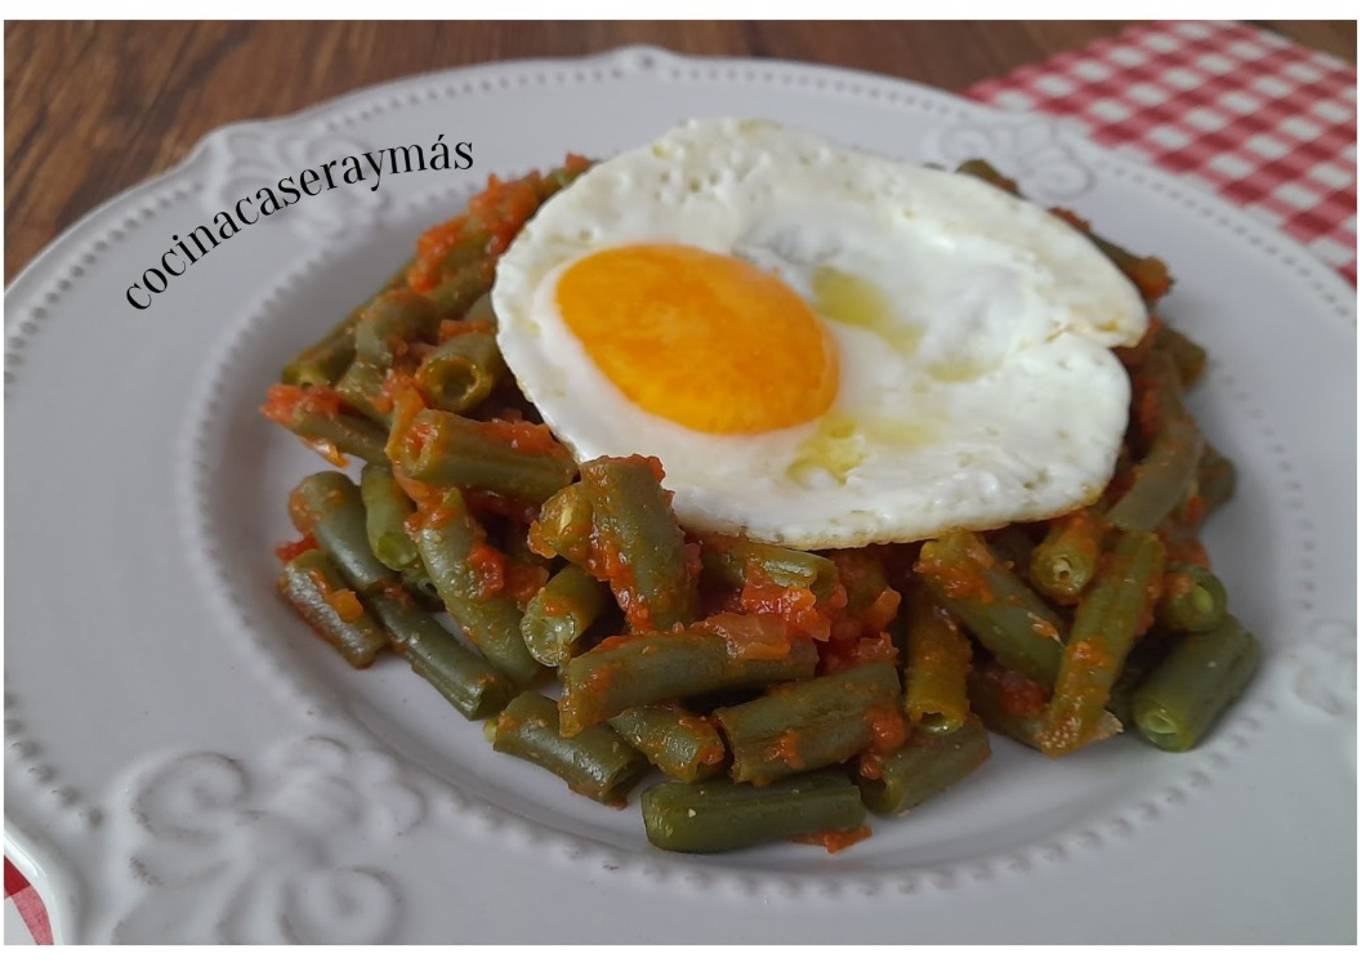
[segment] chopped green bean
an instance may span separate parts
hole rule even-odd
[[[385,427],[390,426],[391,418],[390,406],[385,403],[387,369],[376,363],[357,357],[336,384],[335,389],[349,406],[355,409],[374,422]]]
[[[818,659],[817,646],[802,637],[791,641],[786,656],[763,658],[747,655],[716,633],[684,631],[616,637],[567,662],[563,675],[564,696],[562,706],[564,734],[571,735],[590,725],[610,719],[626,709],[713,692],[813,677]]]
[[[415,504],[399,486],[389,466],[369,463],[362,469],[360,491],[365,512],[367,540],[374,556],[385,566],[394,570],[405,570],[419,561],[418,551],[404,524],[416,510]]]
[[[1051,601],[1066,605],[1075,603],[1095,574],[1100,559],[1102,535],[1102,526],[1098,514],[1090,509],[1081,509],[1052,521],[1046,535],[1031,557],[1029,565],[1030,582]]]
[[[355,331],[356,357],[383,368],[390,368],[400,355],[405,353],[407,344],[412,341],[427,340],[433,337],[440,319],[433,304],[423,296],[408,289],[396,289],[381,294],[368,305],[359,316]]]
[[[1144,411],[1144,430],[1153,432],[1147,455],[1133,468],[1133,483],[1107,513],[1107,522],[1118,529],[1149,532],[1154,530],[1182,503],[1195,479],[1203,448],[1203,440],[1198,428],[1185,410],[1179,376],[1172,361],[1164,352],[1152,351],[1138,374],[1150,396],[1139,405]]]
[[[315,343],[304,349],[284,367],[281,380],[284,384],[308,387],[334,384],[348,369],[355,356],[355,329],[360,315],[370,302],[389,290],[405,286],[407,273],[410,266],[409,260],[389,277],[379,291],[356,307],[329,332]]]
[[[907,717],[914,726],[930,733],[949,733],[963,725],[968,717],[967,679],[971,663],[971,647],[949,614],[923,591],[908,594],[905,628],[905,708]]]
[[[703,780],[720,773],[727,754],[725,746],[716,728],[706,718],[687,712],[676,705],[658,705],[628,709],[611,719],[608,724],[632,746],[640,752],[667,777],[686,782]]]
[[[1123,668],[1111,691],[1106,707],[1107,711],[1116,718],[1126,731],[1134,728],[1132,700],[1137,688],[1165,656],[1168,648],[1169,637],[1161,635],[1149,635],[1137,641],[1126,658]]]
[[[528,650],[538,662],[546,666],[561,666],[578,653],[582,647],[586,631],[604,609],[610,598],[608,589],[582,569],[570,563],[552,577],[527,604],[520,626]]]
[[[398,465],[405,474],[416,481],[437,485],[475,488],[536,504],[541,503],[571,481],[577,469],[570,456],[554,447],[545,451],[523,451],[514,439],[497,431],[495,425],[439,410],[426,410],[417,414],[398,441]]]
[[[1200,633],[1189,633],[1172,639],[1166,656],[1133,693],[1133,712],[1135,723],[1141,735],[1160,749],[1175,752],[1190,750],[1200,741],[1226,709],[1240,696],[1255,673],[1259,660],[1259,645],[1255,637],[1229,614],[1216,628]]]
[[[1221,581],[1206,567],[1185,563],[1177,563],[1168,566],[1163,582],[1163,591],[1156,610],[1156,623],[1160,629],[1171,632],[1201,632],[1214,628],[1223,620],[1227,611],[1227,593]]]
[[[875,740],[875,725],[883,715],[899,713],[900,681],[896,667],[887,663],[866,663],[828,675],[780,686],[758,700],[717,710],[715,717],[733,751],[732,781],[764,785],[793,773],[816,769],[846,760],[869,747]]]
[[[289,430],[334,462],[337,451],[353,455],[366,461],[386,464],[388,460],[385,451],[387,434],[383,427],[362,416],[349,414],[339,410],[341,399],[332,389],[321,387],[305,389],[280,384],[270,389],[267,401],[261,410],[267,417]]]
[[[1077,608],[1068,645],[1064,650],[1054,692],[1046,719],[1040,746],[1048,756],[1060,756],[1072,752],[1104,734],[1104,708],[1134,641],[1150,621],[1151,611],[1161,587],[1165,557],[1163,545],[1155,534],[1132,531],[1123,533],[1100,572]]]
[[[1023,573],[1028,569],[1035,547],[1034,542],[1019,525],[1010,525],[988,536],[987,541],[994,555],[1017,573]]]
[[[531,525],[528,538],[529,547],[536,553],[546,558],[560,557],[580,566],[588,566],[591,554],[591,538],[593,531],[593,507],[582,483],[577,482],[560,489],[542,504],[538,518]]]
[[[462,319],[468,310],[491,287],[495,276],[495,258],[486,258],[462,266],[448,274],[425,297],[433,304],[437,319]]]
[[[450,337],[422,362],[416,372],[415,379],[426,398],[437,408],[459,414],[467,412],[483,402],[507,372],[493,334],[486,331],[467,331]]]
[[[581,481],[593,509],[593,523],[603,553],[611,560],[605,566],[612,589],[633,630],[666,630],[693,621],[697,605],[697,581],[681,529],[670,506],[669,495],[663,488],[648,461],[638,458],[605,458],[592,460],[581,466]]]
[[[515,685],[481,656],[467,649],[431,615],[419,607],[410,597],[399,591],[383,590],[369,596],[366,601],[415,672],[428,681],[466,719],[479,719],[498,713],[515,693]]]
[[[870,778],[861,774],[859,782],[864,801],[869,810],[881,814],[897,814],[913,809],[929,798],[949,788],[980,767],[991,755],[986,729],[976,716],[969,716],[961,727],[946,733],[935,734],[916,732],[906,744],[881,762],[878,776]]]
[[[326,471],[307,476],[291,492],[288,506],[291,519],[300,532],[313,535],[320,546],[337,565],[347,581],[361,592],[368,593],[395,581],[394,573],[380,562],[369,545],[366,514],[360,490],[347,476],[335,471]]]
[[[602,803],[623,806],[631,788],[646,770],[646,760],[609,727],[601,724],[587,728],[569,738],[560,734],[558,706],[552,699],[535,692],[525,692],[513,699],[496,720],[491,731],[494,750],[527,760],[559,776],[575,792]]]
[[[521,614],[513,599],[504,593],[488,592],[471,556],[485,546],[485,534],[470,513],[458,489],[448,489],[440,507],[422,517],[415,539],[424,566],[446,608],[466,639],[517,686],[526,686],[541,672],[541,667],[527,651],[520,628]]]
[[[915,569],[936,599],[970,631],[980,644],[992,651],[1001,662],[1050,688],[1055,680],[1063,646],[1063,621],[1023,581],[996,560],[984,542],[974,533],[954,532],[923,544]]]
[[[758,542],[740,537],[716,535],[703,536],[701,557],[704,574],[714,574],[733,589],[744,586],[752,572],[758,573],[761,578],[782,588],[810,589],[822,600],[838,585],[838,571],[830,559],[807,552]]]
[[[387,637],[365,610],[358,597],[345,582],[338,568],[321,550],[311,549],[300,554],[286,564],[277,584],[278,591],[312,629],[338,651],[345,660],[356,669],[368,667],[388,642]]]
[[[809,833],[850,831],[862,826],[866,813],[857,788],[843,772],[829,771],[796,776],[765,787],[733,784],[720,779],[696,784],[662,783],[650,788],[642,795],[643,819],[649,841],[659,849],[693,853],[709,853],[731,850]]]

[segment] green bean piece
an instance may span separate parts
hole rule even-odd
[[[406,530],[405,523],[416,510],[415,504],[398,484],[390,467],[369,463],[361,471],[360,492],[365,513],[367,540],[374,556],[385,566],[394,570],[404,570],[419,562],[418,549]]]
[[[1041,750],[1041,738],[1044,728],[1044,709],[1042,688],[1029,678],[995,663],[974,669],[970,674],[968,684],[970,706],[987,728],[1035,750]]]
[[[1082,747],[1103,733],[1103,711],[1133,643],[1150,621],[1151,612],[1160,591],[1165,561],[1165,548],[1155,534],[1130,531],[1122,534],[1102,569],[1076,610],[1068,645],[1063,652],[1057,681],[1047,714],[1041,747],[1048,756],[1059,757]]]
[[[1153,531],[1183,502],[1196,478],[1204,443],[1198,428],[1185,408],[1179,375],[1172,360],[1165,352],[1154,350],[1148,356],[1137,375],[1145,394],[1138,404],[1144,430],[1153,433],[1147,454],[1133,469],[1133,483],[1107,514],[1106,521],[1117,529]]]
[[[782,588],[810,589],[822,600],[834,590],[838,583],[838,572],[832,560],[807,552],[758,542],[741,537],[709,535],[703,537],[701,559],[704,573],[714,575],[731,588],[742,588],[753,571],[764,579]]]
[[[488,593],[471,555],[485,546],[485,533],[471,515],[458,489],[448,489],[438,509],[425,515],[414,537],[422,562],[448,612],[465,638],[518,687],[527,686],[540,673],[541,667],[528,652],[520,628],[521,614],[513,599],[504,593]]]
[[[734,782],[764,785],[791,774],[842,762],[868,748],[875,741],[875,726],[883,716],[897,714],[901,688],[897,667],[887,663],[866,663],[828,675],[780,686],[760,699],[718,710],[714,715],[733,753],[731,777]]]
[[[412,262],[408,261],[393,273],[376,293],[357,306],[329,332],[315,343],[299,352],[283,369],[281,380],[284,384],[305,387],[334,384],[346,371],[355,357],[355,328],[360,315],[370,302],[388,290],[406,286],[406,274]]]
[[[847,775],[836,770],[799,775],[764,787],[734,784],[720,779],[694,784],[671,782],[655,785],[642,794],[642,813],[647,836],[652,845],[664,850],[693,853],[711,853],[737,849],[805,834],[850,831],[862,826],[866,812],[858,791]]]
[[[400,355],[405,354],[408,342],[432,339],[440,319],[433,304],[425,297],[408,289],[399,289],[382,293],[365,308],[359,317],[355,330],[356,357],[385,368],[391,367]]]
[[[525,692],[514,698],[495,721],[492,741],[494,749],[529,761],[559,776],[575,792],[602,803],[621,807],[626,802],[629,791],[647,769],[646,759],[609,727],[602,724],[589,727],[569,738],[560,734],[559,707],[552,699],[535,692]]]
[[[696,631],[649,633],[614,638],[567,662],[563,675],[562,721],[564,735],[573,735],[588,726],[612,718],[624,710],[719,691],[811,678],[818,662],[818,648],[809,640],[800,637],[791,641],[786,655],[763,658],[747,655],[720,635]]]
[[[355,323],[357,316],[346,319],[340,326],[328,333],[315,343],[299,352],[283,369],[280,380],[285,384],[308,387],[333,385],[348,369],[355,357]]]
[[[462,414],[483,403],[507,372],[493,333],[485,331],[467,331],[447,339],[420,364],[415,376],[417,384],[431,404],[445,411]]]
[[[588,566],[591,553],[591,537],[594,530],[593,519],[593,507],[582,483],[577,482],[561,489],[542,504],[538,518],[530,526],[528,544],[534,552],[546,558],[560,557],[580,566]]]
[[[665,630],[693,621],[697,606],[697,573],[691,568],[684,535],[670,506],[670,499],[648,462],[639,458],[615,458],[601,457],[581,465],[581,481],[593,509],[593,524],[603,551],[620,565],[609,565],[611,587],[633,630]]]
[[[288,506],[291,519],[300,532],[313,535],[318,544],[337,565],[347,581],[362,593],[369,593],[394,581],[394,573],[380,562],[369,545],[365,508],[360,489],[344,474],[334,471],[326,471],[307,476],[291,492]]]
[[[411,479],[435,485],[475,488],[538,504],[571,482],[576,470],[575,464],[565,450],[523,451],[514,440],[497,431],[497,423],[482,422],[444,411],[428,409],[419,413],[398,440],[397,466]]]
[[[1237,474],[1236,466],[1231,460],[1216,449],[1206,443],[1197,470],[1198,494],[1202,503],[1203,514],[1206,518],[1213,510],[1225,503],[1231,498],[1235,489]]]
[[[971,663],[971,646],[949,614],[923,591],[908,594],[905,628],[905,712],[913,727],[935,734],[949,733],[964,725],[968,717],[967,679]]]
[[[707,779],[721,772],[726,756],[726,748],[716,728],[706,718],[687,712],[674,704],[627,709],[609,721],[609,725],[627,742],[641,753],[668,778],[685,782],[694,782]]]
[[[1031,583],[1046,597],[1054,602],[1065,605],[1074,604],[1096,573],[1101,553],[1102,525],[1098,514],[1090,509],[1081,509],[1052,521],[1044,538],[1031,556],[1028,570]]]
[[[277,584],[277,589],[314,631],[338,651],[353,668],[360,669],[369,666],[388,642],[387,637],[366,611],[333,562],[320,550],[312,549],[302,553],[286,564]]]
[[[1222,621],[1227,612],[1227,592],[1221,581],[1208,568],[1188,563],[1177,563],[1168,566],[1163,582],[1163,591],[1156,610],[1156,623],[1159,629],[1171,632],[1202,632],[1212,629]]]
[[[348,405],[383,427],[391,426],[391,408],[385,402],[387,369],[379,364],[357,357],[335,385],[335,389]]]
[[[1259,645],[1255,637],[1229,614],[1216,628],[1200,633],[1189,633],[1173,638],[1166,656],[1133,693],[1133,718],[1140,734],[1160,749],[1173,752],[1187,751],[1196,746],[1221,715],[1243,692],[1253,676],[1259,663]]]
[[[322,449],[322,454],[330,459],[334,453],[328,453],[317,443],[329,443],[337,451],[356,456],[368,462],[387,463],[385,449],[387,434],[383,428],[362,416],[351,415],[338,410],[338,399],[326,388],[299,389],[291,386],[274,386],[262,411],[268,417],[300,437],[312,447]],[[330,394],[329,398],[321,397],[321,393]]]
[[[1133,710],[1133,695],[1137,688],[1165,656],[1168,648],[1169,637],[1162,635],[1150,635],[1137,641],[1126,659],[1122,670],[1111,691],[1105,708],[1121,725],[1125,731],[1134,729]]]
[[[1188,389],[1198,381],[1205,368],[1207,360],[1207,352],[1205,348],[1177,329],[1163,323],[1156,333],[1154,344],[1156,348],[1166,353],[1175,364],[1182,385]]]
[[[949,788],[979,768],[991,755],[986,728],[976,716],[969,716],[959,728],[941,735],[915,731],[908,743],[881,761],[879,775],[873,778],[860,776],[859,783],[863,799],[869,810],[878,814],[895,815],[913,809],[931,797]]]
[[[521,631],[530,654],[541,664],[554,667],[562,665],[577,654],[585,641],[584,635],[611,598],[606,587],[582,569],[571,563],[551,577],[527,605],[521,623]]]
[[[482,657],[466,648],[430,614],[422,609],[405,593],[388,589],[372,594],[365,600],[393,640],[395,648],[405,656],[415,673],[425,679],[464,717],[471,720],[481,719],[500,712],[516,692],[514,684]]]
[[[491,288],[495,274],[495,258],[484,258],[458,268],[450,273],[425,295],[434,307],[437,319],[461,319],[475,302]]]
[[[915,569],[936,599],[984,646],[1006,666],[1021,672],[1050,690],[1056,677],[1063,646],[1063,621],[1023,581],[999,562],[976,533],[954,532],[923,544]]]

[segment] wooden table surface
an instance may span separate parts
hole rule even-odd
[[[503,58],[582,55],[630,43],[649,43],[688,53],[766,56],[861,68],[953,90],[1120,31],[1125,22],[956,22],[852,23],[710,21],[706,22],[403,23],[7,22],[5,26],[5,276],[7,281],[69,224],[106,199],[181,160],[205,133],[228,122],[285,114],[354,89],[414,73]],[[1268,22],[1259,25],[1354,62],[1357,36],[1354,22]]]

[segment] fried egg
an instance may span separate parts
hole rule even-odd
[[[1041,209],[976,179],[840,148],[817,136],[757,120],[693,120],[647,145],[598,164],[545,205],[500,259],[493,294],[501,350],[523,391],[578,459],[638,453],[660,457],[684,525],[807,549],[913,541],[956,528],[979,530],[1057,515],[1093,501],[1109,481],[1125,428],[1131,387],[1111,348],[1136,343],[1146,330],[1147,313],[1137,291],[1079,231]]]

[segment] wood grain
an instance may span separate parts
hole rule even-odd
[[[7,22],[5,26],[5,276],[7,281],[61,231],[99,203],[182,159],[205,133],[228,122],[285,114],[360,87],[415,73],[504,58],[582,55],[629,43],[650,43],[687,53],[773,57],[861,68],[953,90],[1117,32],[1125,22],[700,22],[456,22],[422,23]],[[1270,23],[1260,25],[1355,62],[1355,23]]]

